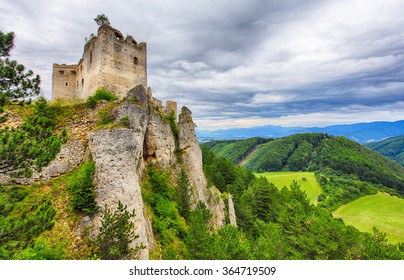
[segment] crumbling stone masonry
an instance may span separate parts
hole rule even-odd
[[[52,91],[53,99],[68,99],[77,97],[85,99],[94,94],[97,89],[103,88],[114,93],[121,98],[125,96],[128,91],[140,83],[147,89],[147,55],[146,42],[137,43],[129,34],[125,39],[119,30],[112,28],[109,24],[105,24],[99,27],[97,35],[90,38],[84,47],[84,52],[82,57],[77,64],[72,65],[60,64],[53,64]]]

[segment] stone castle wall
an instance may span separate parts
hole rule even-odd
[[[143,42],[138,44],[130,35],[124,38],[120,32],[109,25],[102,25],[98,30],[98,34],[87,42],[84,48],[84,53],[78,64],[74,65],[58,64],[53,64],[53,82],[52,87],[53,99],[65,99],[77,97],[85,99],[94,94],[97,89],[104,88],[116,94],[117,96],[122,97],[131,89],[136,85],[141,84],[147,88],[147,52],[146,43]]]

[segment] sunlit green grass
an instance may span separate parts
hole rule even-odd
[[[289,187],[293,180],[297,181],[301,186],[301,190],[305,191],[311,203],[317,205],[318,196],[323,192],[320,185],[316,179],[314,173],[310,172],[266,172],[264,173],[253,173],[257,176],[263,176],[265,177],[276,186],[279,188],[283,188],[284,186]]]
[[[385,193],[376,193],[378,194],[362,197],[340,207],[335,211],[333,213],[334,217],[342,218],[346,224],[351,225],[363,231],[372,232],[372,228],[375,227],[387,234],[388,242],[393,243],[404,242],[404,200]]]

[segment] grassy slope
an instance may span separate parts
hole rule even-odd
[[[377,193],[379,194],[362,197],[352,202],[342,206],[333,212],[334,217],[342,218],[346,224],[351,225],[361,230],[371,232],[373,227],[375,227],[384,232],[386,232],[389,242],[393,243],[404,242],[404,200],[384,193]]]
[[[263,176],[265,177],[276,186],[279,188],[281,188],[285,186],[289,187],[293,180],[297,181],[301,185],[301,189],[305,191],[311,203],[317,206],[317,202],[318,196],[323,192],[313,172],[266,172],[264,173],[255,173],[256,176]],[[304,177],[307,180],[303,180]]]

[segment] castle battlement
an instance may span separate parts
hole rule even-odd
[[[84,51],[82,57],[77,64],[70,65],[64,64],[53,64],[52,91],[53,99],[65,99],[77,97],[85,99],[94,94],[97,89],[103,88],[114,93],[119,97],[124,97],[126,93],[136,85],[141,84],[147,89],[147,48],[145,42],[137,43],[135,39],[129,35],[125,38],[120,31],[112,27],[108,24],[103,24],[99,28],[96,36],[92,36],[84,46]]]

